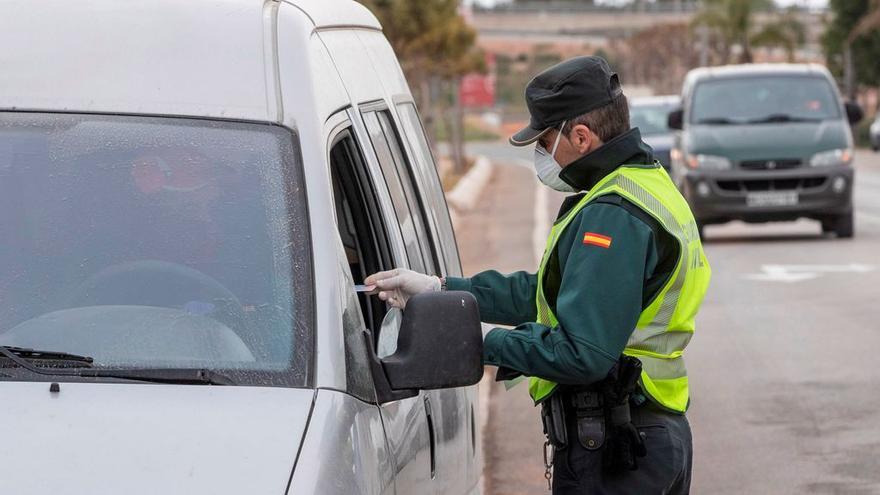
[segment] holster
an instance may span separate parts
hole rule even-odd
[[[554,393],[542,403],[542,409],[541,414],[544,433],[551,445],[555,448],[559,450],[566,448],[568,436],[567,432],[565,410],[563,406],[562,394],[558,393]]]
[[[638,470],[637,458],[646,456],[647,451],[644,439],[640,433],[632,423],[631,414],[630,396],[637,386],[642,367],[638,359],[623,355],[615,368],[604,383],[602,395],[606,402],[606,420],[610,429],[608,446],[603,456],[603,464],[605,468],[611,471]]]
[[[602,396],[598,392],[578,392],[571,394],[572,404],[576,417],[578,440],[582,447],[588,450],[598,450],[604,447],[606,439],[606,419]]]

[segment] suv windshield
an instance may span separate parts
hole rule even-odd
[[[667,124],[668,114],[676,108],[676,104],[647,104],[633,103],[630,108],[630,113],[631,127],[638,127],[643,136],[647,136],[661,134],[668,134],[671,132]]]
[[[0,328],[0,344],[94,357],[93,368],[137,369],[184,368],[223,370],[238,384],[301,386],[305,383],[309,353],[310,275],[309,244],[300,179],[290,132],[276,126],[186,119],[0,112]]]
[[[840,118],[840,110],[834,90],[825,78],[806,76],[759,76],[711,80],[700,83],[696,86],[691,109],[690,123],[731,124],[795,121],[813,121]]]

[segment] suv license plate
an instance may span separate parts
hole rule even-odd
[[[747,206],[752,207],[792,206],[798,204],[799,198],[797,192],[774,192],[757,192],[747,194],[746,199]]]

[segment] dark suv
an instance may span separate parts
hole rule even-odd
[[[862,111],[856,104],[843,103],[828,69],[815,65],[773,65],[765,64],[693,69],[685,79],[682,96],[683,108],[670,113],[668,123],[671,128],[680,129],[671,152],[672,176],[689,202],[700,225],[701,235],[703,225],[739,220],[750,222],[786,221],[805,217],[821,221],[824,232],[834,232],[839,237],[853,237],[853,167],[853,139],[849,125],[862,119]]]

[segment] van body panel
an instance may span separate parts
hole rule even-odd
[[[374,67],[369,53],[355,30],[333,30],[320,32],[320,38],[324,41],[349,94],[353,103],[362,103],[382,99],[386,93],[380,78]]]
[[[289,495],[390,495],[395,492],[394,481],[395,472],[385,444],[383,427],[379,409],[376,405],[364,403],[346,394],[334,390],[318,389],[311,419],[302,444],[302,451],[290,484]],[[419,490],[401,493],[425,493]]]
[[[311,18],[317,28],[321,29],[338,28],[361,28],[381,30],[381,26],[376,18],[368,9],[358,2],[343,0],[284,0],[300,9]]]
[[[177,115],[268,121],[273,121],[274,91],[267,90],[274,85],[265,66],[263,3],[228,0],[210,1],[157,0],[152,2],[71,2],[63,0],[47,0],[35,8],[32,2],[0,2],[0,46],[13,47],[0,51],[0,108],[5,109]]]
[[[237,495],[244,493],[284,493],[306,425],[314,394],[312,390],[260,387],[229,387],[112,383],[61,383],[59,392],[50,394],[48,382],[6,382],[0,386],[0,423],[4,424],[4,440],[9,447],[0,464],[0,476],[8,490],[20,495],[74,492],[78,493],[179,494],[207,493]]]
[[[775,124],[759,124],[747,126],[723,126],[693,125],[689,130],[692,144],[691,153],[725,156],[736,163],[746,160],[752,160],[772,158],[783,158],[800,159],[807,163],[814,153],[847,146],[849,134],[848,124],[841,120],[828,120],[819,122],[796,122],[783,125]]]
[[[384,75],[379,82],[384,86],[386,94],[391,95],[393,99],[396,96],[404,96],[411,99],[409,86],[389,42],[381,32],[360,30],[356,32],[367,53],[376,73]]]
[[[289,4],[282,4],[278,12],[278,57],[285,125],[298,130],[302,144],[302,154],[311,226],[314,271],[316,300],[320,302],[316,309],[316,325],[321,331],[316,332],[315,386],[346,390],[344,352],[342,332],[343,290],[347,290],[336,276],[339,272],[339,265],[335,255],[339,236],[331,226],[336,225],[333,214],[334,208],[330,185],[328,155],[328,134],[332,129],[326,128],[325,123],[332,114],[349,105],[349,99],[330,56],[310,21],[302,11]]]

